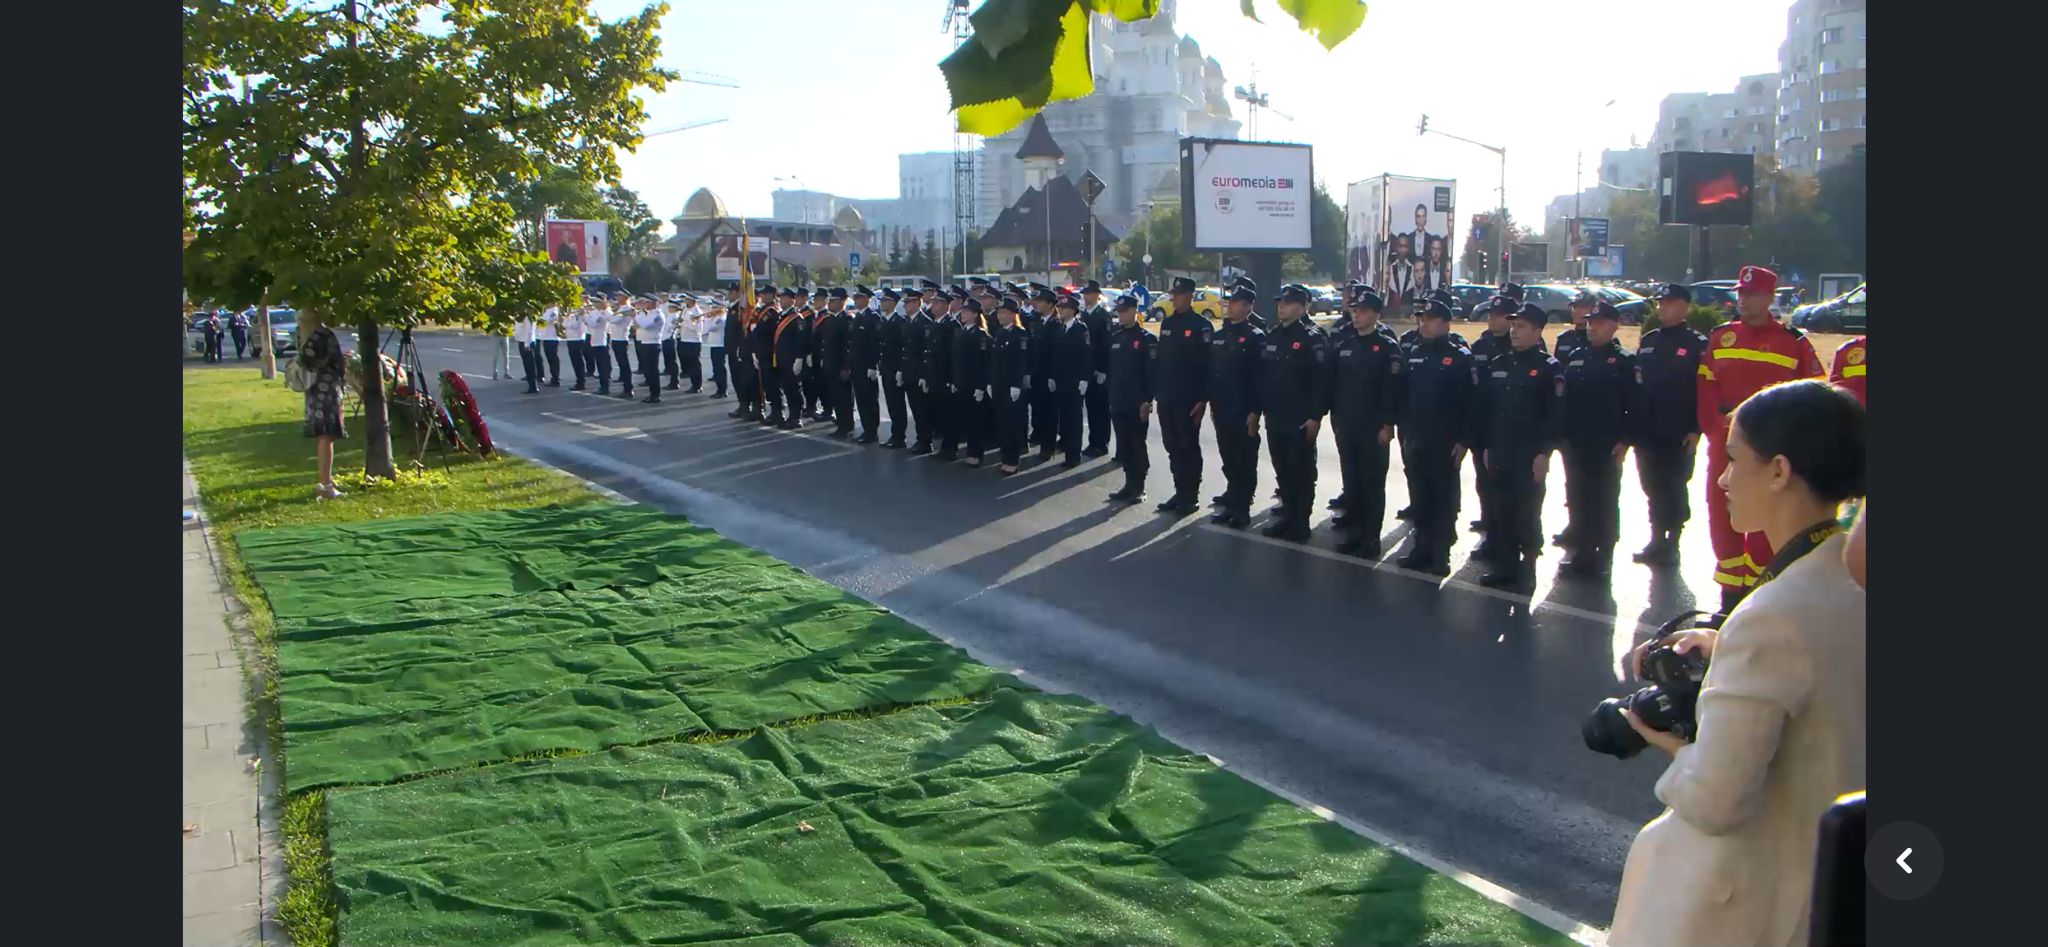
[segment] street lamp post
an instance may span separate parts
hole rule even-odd
[[[1492,146],[1470,139],[1427,128],[1428,115],[1423,114],[1418,125],[1418,136],[1432,132],[1442,136],[1477,146],[1494,153],[1500,157],[1500,207],[1503,217],[1498,223],[1497,254],[1499,282],[1505,282],[1508,277],[1506,198],[1505,186],[1506,178],[1506,148],[1502,146]]]

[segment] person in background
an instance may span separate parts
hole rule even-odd
[[[598,384],[597,394],[610,395],[611,371],[610,325],[612,315],[608,303],[603,295],[592,296],[590,307],[586,311],[584,325],[586,336],[585,357]]]
[[[678,334],[683,331],[688,320],[690,303],[687,296],[680,293],[671,293],[662,309],[664,319],[660,348],[667,381],[666,390],[679,391],[681,374],[680,359],[678,347]]]
[[[1203,465],[1199,432],[1209,402],[1206,394],[1210,340],[1215,327],[1191,308],[1196,285],[1191,278],[1175,277],[1170,288],[1171,311],[1162,319],[1156,350],[1156,389],[1162,434],[1174,483],[1174,494],[1156,506],[1157,511],[1178,515],[1196,511]]]
[[[559,342],[564,324],[563,314],[558,307],[547,307],[536,327],[536,338],[540,344],[540,350],[548,376],[547,387],[560,387],[560,365]]]
[[[1280,493],[1280,505],[1262,534],[1299,543],[1307,542],[1310,535],[1309,518],[1317,472],[1316,440],[1325,414],[1330,411],[1334,374],[1332,348],[1326,333],[1306,318],[1311,295],[1301,284],[1288,284],[1276,298],[1276,321],[1262,348],[1256,404],[1258,410],[1248,418],[1247,432],[1256,433],[1262,418],[1268,423],[1266,439]]]
[[[634,318],[635,312],[631,297],[623,292],[616,292],[612,294],[607,328],[611,358],[616,367],[616,374],[621,386],[620,398],[631,399],[633,391],[633,341],[637,331]]]
[[[304,396],[304,433],[316,441],[317,496],[327,498],[338,498],[346,495],[336,487],[332,478],[334,442],[346,436],[342,411],[342,396],[346,365],[346,356],[337,337],[324,325],[318,312],[304,309],[299,314],[299,338],[295,358],[310,378]]]
[[[1685,323],[1692,299],[1689,286],[1666,283],[1653,296],[1658,326],[1641,334],[1636,364],[1640,383],[1640,411],[1635,422],[1635,449],[1640,482],[1647,500],[1652,536],[1645,548],[1634,555],[1634,561],[1655,566],[1677,564],[1679,537],[1691,513],[1686,491],[1694,472],[1700,435],[1697,407],[1698,373],[1708,340]]]
[[[1249,418],[1257,409],[1256,394],[1260,360],[1265,341],[1265,331],[1251,320],[1257,300],[1255,289],[1241,283],[1225,295],[1225,322],[1211,337],[1208,367],[1207,393],[1211,402],[1211,419],[1226,483],[1225,491],[1212,499],[1218,508],[1209,522],[1241,530],[1250,524],[1249,508],[1256,495],[1260,438],[1249,430]]]
[[[784,430],[799,430],[806,419],[803,384],[806,373],[811,331],[807,310],[797,305],[805,299],[804,294],[791,287],[781,289],[781,297],[784,307],[773,331],[773,356],[776,376],[781,383],[783,400],[787,408],[787,416],[778,416],[778,428]]]
[[[1619,493],[1622,463],[1635,434],[1640,407],[1640,380],[1636,358],[1616,339],[1620,315],[1611,302],[1598,301],[1586,322],[1587,344],[1573,351],[1564,366],[1566,420],[1563,448],[1569,505],[1579,512],[1580,526],[1560,572],[1585,577],[1609,575],[1614,547],[1619,538]]]
[[[701,341],[707,351],[714,389],[711,398],[718,399],[726,398],[727,370],[725,349],[727,336],[726,326],[730,311],[728,307],[714,302],[700,319],[698,327]]]
[[[1148,427],[1153,405],[1156,337],[1140,324],[1140,302],[1136,296],[1127,293],[1117,299],[1114,306],[1119,326],[1112,335],[1109,377],[1111,415],[1116,435],[1115,455],[1125,476],[1122,487],[1108,496],[1110,500],[1134,504],[1144,498],[1144,482],[1149,469]]]
[[[202,322],[203,342],[203,362],[218,362],[222,360],[222,341],[223,326],[218,311],[208,313]]]
[[[1477,372],[1470,350],[1448,331],[1453,308],[1441,299],[1431,299],[1422,311],[1419,337],[1403,349],[1406,367],[1400,375],[1401,389],[1398,399],[1398,424],[1404,471],[1413,508],[1413,543],[1409,552],[1396,562],[1399,566],[1440,576],[1449,574],[1449,558],[1461,493],[1458,469],[1470,441]]]
[[[1332,386],[1329,409],[1339,460],[1344,504],[1331,525],[1348,533],[1336,551],[1376,560],[1381,554],[1380,531],[1384,521],[1388,467],[1402,384],[1403,350],[1392,330],[1379,320],[1385,301],[1367,286],[1354,289],[1347,305],[1351,318],[1329,335]]]
[[[562,315],[562,338],[566,342],[573,379],[572,391],[586,391],[588,375],[588,351],[589,339],[585,316],[591,311],[592,301],[585,296],[578,307],[565,310]]]
[[[1850,392],[1860,404],[1867,406],[1865,391],[1866,348],[1866,336],[1858,336],[1840,346],[1835,352],[1829,376],[1830,382],[1836,386]]]
[[[659,370],[662,351],[660,341],[665,333],[665,318],[659,307],[658,297],[651,293],[643,293],[635,300],[634,333],[636,340],[636,353],[643,381],[648,390],[648,397],[641,401],[647,404],[658,404],[660,400]]]
[[[1510,321],[1510,351],[1491,358],[1488,382],[1480,386],[1476,446],[1482,449],[1497,517],[1487,526],[1495,568],[1481,577],[1481,585],[1534,591],[1536,559],[1540,554],[1540,520],[1551,456],[1562,440],[1565,407],[1562,366],[1540,348],[1547,313],[1539,306],[1525,302]]]
[[[1608,943],[1614,947],[1806,943],[1820,819],[1840,795],[1865,788],[1866,598],[1848,569],[1837,508],[1865,491],[1864,410],[1852,397],[1815,379],[1765,387],[1736,406],[1725,438],[1726,464],[1718,478],[1732,529],[1763,534],[1776,551],[1751,594],[1737,602],[1719,630],[1688,630],[1669,643],[1679,651],[1703,653],[1711,659],[1697,701],[1695,742],[1650,728],[1625,709],[1622,716],[1646,742],[1673,756],[1654,790],[1667,809],[1643,828],[1629,850]],[[1641,655],[1661,642],[1647,642],[1631,658],[1639,673]]]
[[[247,347],[250,321],[247,311],[237,311],[230,316],[229,327],[237,353],[237,361],[244,360]]]
[[[692,386],[683,393],[701,393],[703,378],[702,360],[704,307],[701,301],[693,297],[686,297],[686,306],[675,330],[676,348],[682,376],[689,378]]]
[[[1518,297],[1497,293],[1475,308],[1487,319],[1488,327],[1472,342],[1470,349],[1480,388],[1484,387],[1492,381],[1490,361],[1513,351],[1510,341],[1510,319],[1519,307]],[[1494,540],[1496,533],[1492,525],[1492,486],[1483,464],[1483,452],[1475,447],[1470,452],[1475,478],[1475,487],[1480,517],[1468,525],[1469,531],[1485,534],[1473,553],[1476,558],[1490,561],[1497,546]]]
[[[537,393],[541,372],[537,344],[537,322],[532,317],[526,316],[515,320],[513,328],[513,336],[519,352],[522,368],[522,376],[526,384],[525,393]]]

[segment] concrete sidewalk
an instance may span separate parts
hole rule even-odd
[[[253,651],[253,642],[239,641],[228,620],[235,607],[223,581],[204,515],[183,525],[182,771],[183,843],[183,943],[189,946],[285,944],[273,918],[285,881],[274,809],[275,766],[252,767],[251,761],[263,755],[261,726],[250,719],[246,706],[242,650]],[[197,509],[197,492],[188,467],[181,477],[185,509]]]

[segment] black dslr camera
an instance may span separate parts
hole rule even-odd
[[[1652,683],[1625,697],[1604,699],[1582,723],[1582,735],[1589,749],[1621,759],[1631,758],[1648,745],[1619,713],[1624,707],[1650,728],[1692,741],[1697,737],[1696,703],[1710,659],[1698,650],[1681,654],[1665,643],[1644,653],[1641,663],[1641,676]],[[1663,623],[1653,641],[1665,641],[1681,631],[1705,628],[1718,630],[1725,616],[1689,610]]]

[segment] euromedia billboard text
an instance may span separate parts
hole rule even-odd
[[[1184,239],[1190,248],[1200,252],[1309,250],[1312,246],[1310,209],[1313,170],[1311,149],[1308,145],[1188,138],[1180,140]]]

